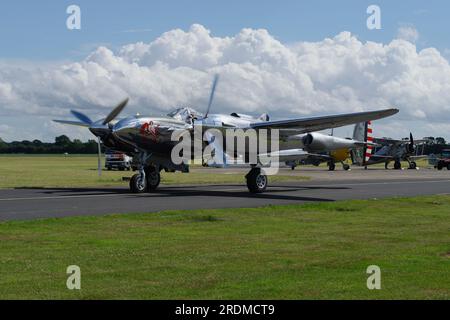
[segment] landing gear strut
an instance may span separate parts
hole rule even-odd
[[[328,162],[329,171],[335,171],[336,166],[334,162]]]
[[[251,193],[263,193],[267,188],[268,184],[268,180],[267,176],[262,173],[260,168],[252,168],[250,172],[248,173],[246,177],[247,185],[248,188]]]
[[[160,177],[160,172],[159,167],[155,166],[150,166],[146,165],[150,157],[151,156],[145,153],[141,153],[139,156],[139,173],[133,176],[130,181],[130,188],[131,192],[136,193],[143,193],[147,191],[152,191],[156,190],[160,183],[161,178]]]

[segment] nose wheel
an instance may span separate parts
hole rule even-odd
[[[268,183],[268,177],[262,173],[260,168],[254,168],[247,174],[246,178],[248,190],[252,193],[262,193],[267,189]]]

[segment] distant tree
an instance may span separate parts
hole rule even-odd
[[[71,140],[66,135],[62,135],[55,138],[55,144],[59,146],[66,146],[71,144]]]
[[[441,137],[438,137],[435,139],[437,144],[442,145],[446,145],[446,141],[445,138]]]

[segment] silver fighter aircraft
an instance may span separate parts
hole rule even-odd
[[[256,117],[235,113],[229,114],[210,114],[218,79],[217,75],[214,80],[206,113],[202,114],[190,108],[181,108],[169,113],[166,117],[138,116],[127,117],[118,121],[114,121],[126,106],[128,99],[117,105],[105,119],[94,121],[80,112],[72,111],[72,114],[80,121],[54,120],[60,123],[87,127],[96,136],[101,140],[106,147],[126,153],[134,158],[137,162],[139,173],[134,175],[130,181],[130,190],[135,193],[139,193],[156,190],[160,183],[160,174],[162,170],[172,172],[176,171],[189,172],[188,164],[175,164],[171,156],[173,148],[180,142],[173,141],[172,137],[187,131],[193,134],[196,129],[200,127],[204,130],[211,128],[222,130],[230,129],[254,129],[259,135],[260,130],[279,129],[279,149],[278,154],[280,161],[287,161],[297,154],[300,146],[299,139],[294,137],[299,135],[353,124],[388,117],[397,113],[398,109],[393,109],[338,115],[271,121],[267,115]],[[246,178],[248,190],[253,193],[260,193],[266,190],[268,183],[268,179],[261,165],[257,164],[251,164]],[[203,148],[214,141],[202,142]],[[220,147],[227,151],[226,146],[222,144]]]

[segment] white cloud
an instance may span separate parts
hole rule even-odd
[[[392,106],[400,108],[402,113],[396,119],[412,121],[450,121],[450,65],[434,47],[418,51],[412,42],[397,38],[388,44],[361,41],[349,32],[343,32],[334,37],[315,42],[301,42],[291,45],[281,43],[265,30],[244,29],[233,37],[215,37],[201,25],[194,25],[187,31],[177,29],[165,33],[150,43],[137,43],[126,45],[116,52],[104,47],[97,48],[82,61],[42,66],[38,64],[21,66],[3,64],[0,68],[0,125],[4,116],[13,117],[16,124],[24,115],[41,117],[46,124],[35,136],[47,135],[47,140],[52,140],[58,128],[50,123],[51,118],[69,117],[69,108],[75,108],[85,112],[95,119],[107,114],[113,106],[126,96],[131,98],[128,114],[135,113],[161,115],[180,105],[189,105],[202,111],[206,106],[213,74],[221,73],[221,80],[214,105],[214,112],[270,113],[276,118],[317,114],[336,113],[370,110]],[[22,131],[15,130],[19,139]]]
[[[397,32],[397,38],[400,39],[408,41],[414,43],[416,43],[419,38],[419,33],[416,28],[415,28],[412,26],[400,26]]]

